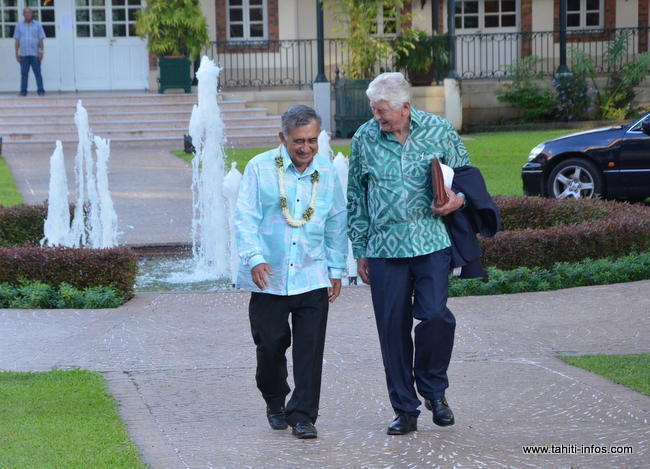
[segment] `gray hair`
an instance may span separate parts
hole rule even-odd
[[[289,132],[297,127],[308,125],[315,119],[320,130],[322,122],[321,118],[312,107],[304,105],[298,104],[291,106],[285,110],[281,117],[281,122],[282,132],[287,136]]]
[[[403,105],[403,103],[411,101],[411,88],[409,84],[402,73],[398,72],[387,72],[379,75],[370,83],[366,91],[367,96],[371,102],[386,100],[392,109],[397,109]]]

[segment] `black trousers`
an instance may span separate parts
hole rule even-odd
[[[249,315],[253,339],[256,345],[257,365],[256,378],[257,386],[269,407],[277,408],[285,404],[285,400],[290,391],[287,381],[287,363],[285,354],[293,339],[292,357],[295,388],[289,401],[286,405],[287,422],[291,425],[301,422],[315,422],[318,416],[323,354],[329,305],[327,289],[323,288],[300,294],[284,296],[261,293],[252,293],[249,305]],[[291,328],[288,320],[291,313]]]
[[[419,415],[420,402],[414,387],[414,381],[420,395],[428,399],[442,398],[448,385],[447,370],[452,353],[455,329],[455,318],[446,305],[448,294],[448,277],[451,258],[450,248],[426,255],[401,259],[369,259],[369,271],[371,282],[371,291],[390,400],[395,412]],[[413,318],[420,321],[415,328],[415,345],[412,336]]]

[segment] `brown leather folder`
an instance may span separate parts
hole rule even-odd
[[[434,207],[440,207],[446,204],[449,200],[444,184],[444,179],[442,171],[439,160],[436,158],[431,159],[431,176]]]

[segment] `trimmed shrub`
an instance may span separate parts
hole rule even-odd
[[[638,254],[635,253],[615,260],[609,259],[586,259],[577,263],[558,263],[549,269],[520,267],[513,270],[505,271],[492,267],[488,268],[488,280],[484,281],[480,279],[460,279],[453,276],[450,280],[449,295],[453,297],[459,296],[503,294],[524,292],[545,291],[592,285],[601,285],[650,279],[650,252]]]
[[[576,262],[588,258],[594,259],[625,256],[634,250],[640,252],[650,250],[650,209],[644,206],[597,200],[560,200],[524,197],[494,197],[502,215],[504,230],[492,238],[480,238],[483,266],[494,266],[505,271],[522,267],[539,267],[550,268],[557,262]]]
[[[0,206],[0,247],[30,245],[37,246],[44,235],[44,221],[47,216],[47,204],[39,205],[19,205],[7,207]]]
[[[58,285],[66,283],[78,289],[100,286],[112,286],[125,300],[132,297],[137,269],[136,256],[131,249],[124,247],[105,249],[96,249],[21,247],[0,247],[0,282],[5,282],[18,287],[21,279],[32,281],[39,281],[49,285]]]

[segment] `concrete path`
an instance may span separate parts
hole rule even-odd
[[[608,353],[613,354],[650,352],[650,281],[539,293],[450,299],[450,307],[458,319],[457,338],[449,374],[451,386],[446,395],[456,414],[457,425],[443,429],[432,425],[430,413],[423,409],[418,432],[403,437],[387,436],[384,432],[393,415],[387,396],[368,287],[347,287],[331,309],[326,343],[321,412],[318,422],[319,439],[299,442],[288,431],[273,431],[267,426],[263,402],[254,385],[255,355],[247,318],[247,293],[237,292],[138,294],[131,302],[115,310],[0,310],[0,370],[42,370],[80,367],[103,372],[129,430],[145,461],[154,469],[177,468],[303,467],[308,468],[412,467],[499,468],[647,468],[650,457],[650,398],[558,360],[556,354]],[[593,454],[529,456],[522,453],[522,445],[632,446],[634,454],[622,455]]]

